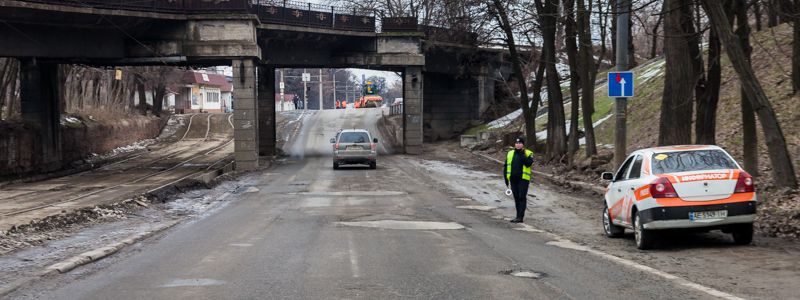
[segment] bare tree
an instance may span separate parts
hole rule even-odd
[[[793,17],[793,39],[792,72],[792,79],[793,89],[794,93],[800,93],[800,0],[794,0]]]
[[[546,68],[548,99],[547,152],[547,158],[551,160],[554,159],[560,159],[567,153],[567,145],[565,125],[565,119],[563,103],[563,98],[560,87],[559,76],[556,66],[557,62],[555,42],[559,0],[547,0],[543,2],[542,0],[534,0],[540,21],[543,40],[543,50],[545,54],[545,58],[543,62]]]
[[[758,115],[765,136],[774,179],[777,186],[793,188],[798,188],[796,175],[783,133],[774,111],[759,82],[745,53],[731,29],[727,16],[721,4],[715,0],[701,0],[712,24],[716,29],[738,76],[741,84],[748,96],[748,99],[754,110]]]
[[[505,35],[507,45],[508,45],[513,68],[519,87],[520,99],[525,125],[526,140],[534,145],[536,144],[535,133],[535,109],[531,114],[530,101],[528,97],[527,80],[526,75],[523,71],[522,63],[520,59],[520,55],[517,50],[514,36],[505,5],[499,0],[492,0],[491,4],[487,4],[490,10],[496,17]],[[535,108],[539,103],[534,103]]]
[[[581,0],[577,0],[577,24],[580,46],[579,50],[580,62],[579,66],[580,71],[582,98],[581,96],[584,129],[586,145],[586,152],[587,156],[597,155],[596,143],[593,125],[592,115],[594,114],[594,89],[597,70],[597,66],[594,61],[593,54],[593,44],[591,38],[591,28],[590,23],[591,1]],[[602,61],[602,52],[597,61]],[[588,1],[588,6],[584,3]]]
[[[715,138],[716,132],[716,113],[719,99],[721,80],[721,67],[720,63],[721,51],[721,47],[717,32],[714,28],[710,29],[708,43],[708,65],[705,80],[703,80],[702,94],[697,95],[696,108],[695,135],[695,140],[697,144],[716,144]],[[730,0],[725,0],[726,5],[729,5]]]
[[[702,73],[699,58],[700,54],[693,22],[691,0],[667,0],[663,4],[667,6],[664,24],[665,39],[664,44],[666,61],[665,82],[663,91],[658,144],[664,145],[687,144],[691,143],[691,135],[685,134],[691,130],[693,107],[693,91]]]
[[[568,138],[568,154],[570,163],[574,163],[574,157],[579,148],[578,132],[578,128],[580,100],[580,96],[579,92],[581,79],[578,64],[578,53],[575,13],[575,0],[564,0],[565,42],[570,73],[570,98],[571,107],[570,124]]]

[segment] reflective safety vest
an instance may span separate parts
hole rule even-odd
[[[514,155],[515,150],[513,149],[507,153],[505,175],[506,179],[510,181],[512,162]],[[525,180],[530,181],[531,175],[531,167],[525,166],[523,163],[522,168],[522,179]],[[531,150],[525,149],[525,157],[531,157],[533,153]]]

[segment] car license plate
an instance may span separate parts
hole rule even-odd
[[[689,219],[693,221],[698,220],[715,219],[719,219],[726,218],[727,216],[727,210],[720,210],[716,211],[712,211],[694,212],[689,212]]]
[[[361,146],[355,145],[350,145],[345,148],[348,150],[363,150]]]

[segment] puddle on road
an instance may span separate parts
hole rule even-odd
[[[323,192],[309,192],[289,193],[292,195],[319,196],[317,197],[334,196],[351,196],[356,197],[379,196],[395,196],[406,195],[406,192],[396,191],[350,191],[328,192]]]
[[[486,212],[491,211],[496,209],[495,207],[478,205],[474,205],[472,206],[457,206],[456,208],[462,209],[473,210],[482,211]]]
[[[419,221],[408,221],[386,220],[381,220],[379,221],[344,222],[335,222],[338,224],[348,226],[388,229],[411,230],[457,230],[466,228],[462,225],[454,222],[441,222]]]
[[[201,278],[196,279],[175,279],[168,283],[160,286],[161,287],[183,287],[200,286],[223,285],[226,283],[220,280]]]

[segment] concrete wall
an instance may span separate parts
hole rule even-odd
[[[404,110],[404,128],[403,133],[404,135],[403,144],[405,148],[405,153],[410,154],[422,154],[423,132],[423,125],[424,119],[422,110],[424,106],[423,92],[426,80],[423,79],[422,67],[407,67],[403,73],[403,78],[404,82],[403,86]]]
[[[470,123],[479,119],[480,97],[480,87],[479,82],[475,77],[457,78],[452,75],[437,73],[425,73],[426,78],[424,92],[425,101],[424,110],[424,139],[429,142],[444,139],[454,138],[470,127]]]
[[[38,153],[42,152],[37,129],[33,126],[21,125],[0,125],[0,152],[0,178],[11,178],[30,174],[31,175],[43,172],[50,172],[80,164],[82,159],[93,153],[102,154],[122,146],[128,145],[137,141],[157,137],[166,122],[166,119],[136,117],[138,118],[123,119],[110,123],[88,122],[81,124],[72,123],[68,126],[60,126],[61,150],[60,159],[54,163],[44,164],[45,159]]]
[[[237,59],[232,61],[233,72],[234,108],[234,152],[236,164],[236,169],[242,171],[255,170],[258,166],[258,142],[257,138],[258,130],[258,119],[256,101],[256,67],[253,59]]]

